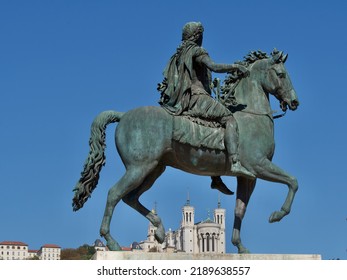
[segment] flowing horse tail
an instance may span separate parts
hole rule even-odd
[[[105,164],[106,158],[104,153],[106,145],[105,143],[106,133],[106,129],[107,125],[112,123],[119,122],[124,113],[120,112],[112,111],[104,111],[97,116],[94,120],[91,126],[91,134],[89,142],[90,149],[88,157],[85,162],[83,171],[81,173],[81,177],[76,185],[74,189],[74,196],[72,205],[74,211],[76,211],[83,207],[84,204],[88,199],[93,191],[96,187],[99,179],[99,174],[102,168]]]

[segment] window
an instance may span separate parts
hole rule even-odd
[[[202,250],[200,251],[204,252],[205,250],[205,246],[204,237],[202,233],[201,235],[201,239],[202,249],[201,247]]]
[[[206,248],[207,246],[206,251],[209,252],[210,250],[210,243],[209,245],[210,241],[210,234],[207,234],[207,242],[206,246],[207,244]]]
[[[215,250],[215,234],[213,234],[212,237],[212,252],[216,251]]]

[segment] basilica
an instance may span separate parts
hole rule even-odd
[[[225,237],[225,218],[226,210],[221,207],[220,201],[218,201],[218,206],[213,212],[213,218],[208,217],[207,219],[200,222],[195,222],[195,208],[190,204],[190,200],[188,198],[186,203],[182,208],[182,220],[179,229],[173,231],[170,229],[166,234],[164,243],[159,245],[154,236],[156,228],[150,223],[148,227],[147,239],[138,243],[132,243],[132,250],[140,250],[146,252],[183,252],[193,254],[222,254],[226,252]],[[154,209],[153,213],[157,213]]]

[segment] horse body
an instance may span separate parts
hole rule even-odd
[[[155,161],[159,165],[170,166],[197,175],[227,175],[227,156],[225,151],[217,151],[210,149],[199,149],[186,144],[180,143],[172,139],[173,129],[173,116],[168,114],[165,110],[160,107],[140,107],[126,113],[119,123],[116,130],[115,139],[118,152],[126,168],[130,168],[137,165],[149,164]]]
[[[156,180],[165,170],[167,165],[193,174],[211,176],[235,175],[230,172],[230,165],[226,151],[217,150],[206,148],[199,148],[173,140],[173,116],[167,113],[163,108],[147,106],[135,109],[125,113],[110,111],[103,112],[95,119],[92,126],[91,147],[90,153],[80,180],[77,185],[73,202],[74,210],[81,208],[97,184],[101,167],[105,162],[104,151],[105,129],[108,124],[114,122],[119,122],[116,130],[115,139],[118,152],[126,169],[125,173],[122,177],[109,191],[100,233],[107,241],[107,245],[110,250],[121,250],[120,246],[113,238],[110,233],[110,225],[114,209],[118,202],[122,200],[144,216],[157,228],[155,235],[158,242],[164,242],[165,232],[160,217],[154,214],[139,202],[139,197],[153,185]],[[269,92],[273,93],[280,101],[283,108],[287,106],[293,110],[299,105],[289,77],[285,77],[286,72],[283,65],[285,60],[281,54],[277,59],[273,58],[260,59],[250,65],[250,76],[241,80],[235,92],[235,96],[240,103],[245,105],[244,110],[237,111],[234,115],[239,127],[239,153],[242,164],[258,178],[270,181],[284,183],[289,187],[287,197],[281,209],[270,216],[270,222],[279,221],[290,212],[295,193],[298,187],[296,179],[279,168],[271,162],[275,148],[272,117],[269,102]],[[242,221],[250,198],[257,181],[238,176],[238,181],[232,242],[238,249],[239,254],[248,252],[241,242],[240,232]]]

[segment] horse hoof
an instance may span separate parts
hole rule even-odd
[[[122,251],[122,250],[118,243],[116,242],[107,242],[107,246],[110,251]]]
[[[243,249],[239,249],[238,252],[240,254],[250,254],[251,252],[246,248],[241,248]]]
[[[281,210],[282,211],[276,211],[272,213],[269,219],[270,224],[271,223],[278,222],[287,214],[285,212]]]

